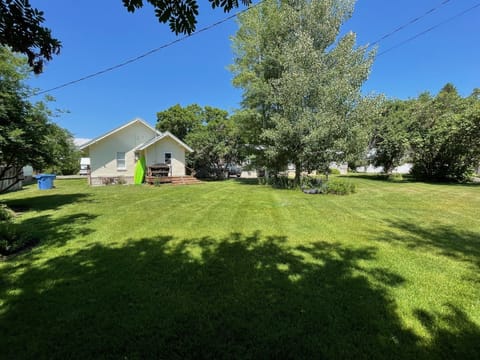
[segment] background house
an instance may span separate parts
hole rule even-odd
[[[99,185],[120,181],[128,183],[133,183],[136,162],[144,155],[147,167],[156,164],[167,164],[169,168],[168,176],[176,177],[185,175],[185,153],[193,151],[190,147],[169,132],[160,132],[141,119],[137,118],[82,145],[80,149],[88,152],[90,159],[90,184]]]

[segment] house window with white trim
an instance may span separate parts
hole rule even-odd
[[[117,170],[126,170],[126,163],[125,156],[125,152],[117,152],[116,155]]]

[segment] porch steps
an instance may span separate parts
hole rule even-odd
[[[192,176],[184,176],[168,177],[164,176],[160,177],[150,176],[146,176],[146,177],[145,181],[150,184],[154,184],[159,183],[161,184],[166,183],[170,183],[173,185],[187,185],[198,184],[202,183],[201,181],[196,178]]]
[[[181,176],[177,177],[171,177],[172,181],[171,180],[172,185],[188,185],[199,184],[203,182],[201,181],[196,178],[192,176]]]

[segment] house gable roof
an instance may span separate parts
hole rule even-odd
[[[179,144],[179,145],[183,147],[188,151],[193,153],[193,149],[191,148],[186,144],[168,131],[167,131],[163,133],[159,133],[160,135],[154,138],[149,140],[144,143],[137,146],[134,150],[136,151],[140,151],[145,149],[161,140],[166,138],[168,137]]]
[[[83,150],[96,143],[132,125],[136,123],[139,123],[143,125],[152,131],[159,136],[162,136],[163,134],[150,125],[142,119],[138,118],[136,118],[131,121],[106,133],[100,136],[95,138],[80,146],[80,150]]]

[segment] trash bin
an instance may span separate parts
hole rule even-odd
[[[45,190],[52,189],[53,187],[53,183],[56,176],[55,174],[39,174],[34,177],[37,179],[38,187],[39,190]]]

